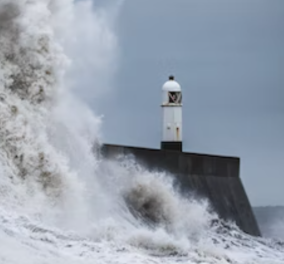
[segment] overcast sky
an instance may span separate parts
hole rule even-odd
[[[159,148],[161,137],[161,87],[170,74],[174,74],[183,89],[183,97],[184,151],[235,156],[241,157],[241,177],[252,205],[284,205],[284,86],[284,0],[130,0],[125,2],[120,12],[116,26],[120,53],[119,66],[115,81],[115,90],[99,104],[93,108],[105,115],[103,127],[105,142],[110,143]]]

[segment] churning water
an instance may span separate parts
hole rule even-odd
[[[268,263],[284,263],[284,245],[278,241],[251,237],[244,234],[232,224],[215,221],[217,216],[209,212],[205,201],[186,200],[175,191],[169,175],[160,173],[150,173],[132,160],[122,158],[120,162],[106,161],[94,154],[93,146],[100,144],[100,118],[94,115],[74,94],[95,94],[94,100],[111,85],[108,79],[115,69],[116,53],[116,40],[110,26],[120,7],[120,2],[109,10],[93,11],[91,1],[53,0],[0,0],[0,192],[0,264],[63,263],[178,263]],[[87,80],[96,75],[94,91],[88,90]]]

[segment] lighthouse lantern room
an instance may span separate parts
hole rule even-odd
[[[163,119],[162,136],[161,149],[168,150],[182,151],[182,96],[181,87],[178,82],[175,81],[174,76],[170,76],[167,82],[165,82],[162,88],[163,94],[162,110],[163,112]]]

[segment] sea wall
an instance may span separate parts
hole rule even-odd
[[[195,197],[206,198],[210,201],[211,205],[221,218],[225,220],[232,220],[246,233],[256,236],[261,236],[260,231],[241,180],[239,176],[240,163],[240,159],[236,157],[228,157],[173,151],[122,146],[105,144],[101,149],[101,153],[106,157],[110,159],[114,159],[119,155],[133,155],[137,161],[148,169],[157,171],[166,171],[174,175],[176,182],[182,193],[186,194],[193,194]]]

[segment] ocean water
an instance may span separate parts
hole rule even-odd
[[[0,0],[0,199],[0,264],[91,263],[160,263],[269,264],[284,263],[284,245],[280,240],[251,237],[241,232],[234,224],[217,221],[217,216],[209,212],[206,201],[187,200],[179,195],[173,187],[170,174],[149,172],[133,160],[126,158],[113,162],[102,159],[93,148],[101,143],[101,118],[93,113],[84,102],[84,95],[79,100],[78,93],[93,96],[94,103],[102,93],[111,92],[111,77],[115,70],[117,50],[116,36],[111,27],[121,7],[121,1],[102,9],[93,9],[91,1],[51,0]],[[95,76],[94,90],[81,80],[90,80]],[[150,205],[145,212],[145,204]]]

